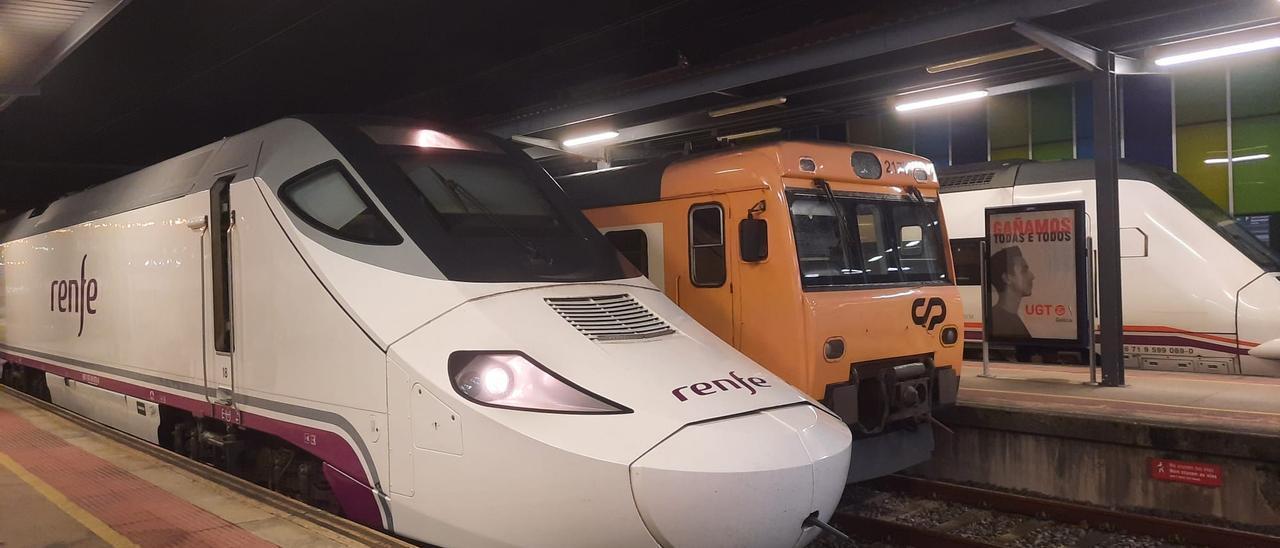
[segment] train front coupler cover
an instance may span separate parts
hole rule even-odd
[[[848,482],[857,482],[896,472],[929,459],[934,445],[932,426],[933,412],[955,404],[959,381],[955,368],[936,366],[932,356],[926,355],[850,365],[850,381],[827,387],[824,403],[849,425],[854,437]]]

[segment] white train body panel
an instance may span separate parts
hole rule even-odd
[[[202,256],[201,235],[186,228],[186,222],[203,218],[207,213],[208,199],[194,195],[4,244],[0,249],[5,298],[2,330],[6,342],[17,341],[28,351],[73,359],[90,359],[105,367],[122,368],[173,381],[204,386]],[[71,281],[76,281],[76,299],[93,299],[73,311]],[[59,302],[59,290],[52,286],[66,282],[66,298]],[[96,295],[81,290],[81,281],[96,289]]]
[[[0,359],[43,372],[52,402],[157,444],[165,440],[164,409],[272,436],[321,460],[326,480],[348,518],[416,539],[445,546],[802,546],[817,536],[817,527],[802,525],[811,512],[831,518],[849,467],[851,434],[831,413],[727,345],[685,314],[643,277],[619,275],[603,280],[457,281],[416,238],[397,205],[368,179],[371,159],[342,153],[335,137],[302,120],[281,120],[85,193],[121,197],[120,212],[62,226],[87,200],[59,200],[43,213],[0,227]],[[315,227],[281,197],[281,186],[325,165],[341,166],[402,239],[378,246],[340,241]],[[572,393],[613,409],[606,414],[571,414],[481,403],[462,389],[452,364],[458,355],[518,354],[544,372],[530,395]],[[549,303],[619,296],[671,328],[669,333],[596,339],[582,323],[571,323]],[[227,257],[228,305],[219,303],[218,253]],[[580,225],[615,262],[611,246],[582,218]],[[229,306],[228,339],[219,339],[218,314]],[[228,221],[218,224],[220,203],[229,209]],[[227,247],[217,243],[224,225]]]
[[[160,423],[159,409],[156,403],[124,395],[88,384],[46,373],[48,385],[53,403],[84,416],[93,417],[97,420],[112,427],[152,443],[159,443],[157,434]]]
[[[1280,360],[1262,358],[1250,349],[1280,338],[1280,277],[1254,262],[1170,194],[1150,181],[1122,177],[1119,182],[1123,299],[1127,366],[1131,367],[1280,376]],[[983,237],[984,210],[989,207],[1067,201],[1085,201],[1089,236],[1097,234],[1095,193],[1092,179],[1055,182],[1019,183],[1010,187],[943,192],[942,199],[953,241]],[[974,341],[982,322],[980,286],[968,285],[961,288],[970,341]]]

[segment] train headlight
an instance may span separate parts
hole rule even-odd
[[[959,337],[958,329],[956,327],[948,326],[941,331],[941,341],[944,346],[952,346],[958,341]]]
[[[450,380],[458,393],[469,400],[482,405],[501,408],[558,413],[587,414],[606,414],[627,413],[631,410],[577,386],[520,352],[505,351],[497,352],[459,351],[452,354],[449,359]]]

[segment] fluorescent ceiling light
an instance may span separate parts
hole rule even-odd
[[[895,108],[900,112],[905,112],[966,101],[979,99],[987,97],[990,94],[985,90],[981,90],[934,98],[897,104]]]
[[[1220,164],[1225,164],[1229,161],[1235,163],[1267,159],[1272,155],[1265,153],[1257,154],[1238,156],[1234,157],[1229,160],[1226,158],[1212,158],[1204,160],[1204,163],[1209,165]]]
[[[744,132],[721,136],[717,138],[722,141],[729,141],[777,133],[781,132],[781,128],[773,127],[774,128],[769,128]]]
[[[572,147],[614,139],[618,137],[619,133],[615,131],[614,130],[567,139],[562,142],[563,146],[568,147]]]
[[[1159,66],[1167,66],[1239,54],[1280,47],[1280,38],[1270,38],[1245,43],[1168,56],[1156,59],[1155,64]]]
[[[708,116],[714,118],[726,116],[773,106],[779,106],[785,104],[788,98],[784,97],[776,97],[774,98],[766,99],[708,111]]]

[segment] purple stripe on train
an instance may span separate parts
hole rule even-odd
[[[325,477],[329,480],[345,516],[359,523],[376,528],[385,527],[368,477],[353,447],[337,433],[308,427],[248,412],[218,413],[219,409],[231,409],[185,396],[145,387],[103,376],[7,352],[0,350],[0,358],[22,365],[114,392],[188,411],[199,417],[209,417],[241,425],[245,428],[274,435],[313,455],[325,463]],[[339,475],[340,479],[331,478],[331,469]],[[333,484],[334,480],[343,483],[342,487]]]

